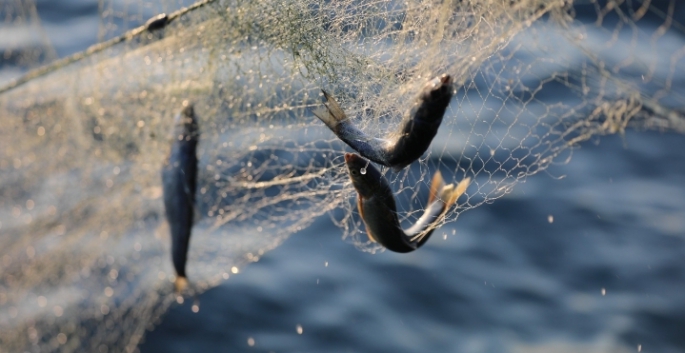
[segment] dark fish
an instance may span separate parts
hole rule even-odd
[[[415,161],[428,149],[440,126],[445,112],[453,94],[450,75],[442,75],[428,82],[419,96],[418,105],[411,115],[405,117],[398,133],[390,135],[395,137],[391,139],[381,139],[370,137],[353,125],[335,99],[324,90],[323,93],[326,101],[324,103],[325,108],[312,112],[322,121],[343,141],[362,155],[370,160],[398,171]]]
[[[394,252],[405,253],[416,250],[425,243],[441,221],[447,211],[465,191],[470,182],[470,178],[466,178],[457,185],[445,185],[441,175],[438,171],[433,178],[427,207],[423,214],[412,227],[406,230],[401,228],[397,214],[395,200],[391,189],[386,180],[375,167],[358,155],[346,152],[345,159],[352,182],[358,194],[357,204],[359,212],[365,224],[369,238]]]
[[[197,167],[196,149],[199,137],[197,120],[194,113],[193,105],[184,101],[184,108],[176,118],[173,135],[173,140],[170,152],[162,170],[162,179],[165,210],[171,233],[172,244],[171,251],[172,261],[177,275],[175,287],[178,292],[182,291],[187,284],[185,267],[187,259],[187,255],[193,222]]]
[[[145,27],[147,30],[151,32],[162,28],[166,26],[168,22],[169,19],[167,15],[168,14],[162,13],[151,18],[146,22]]]

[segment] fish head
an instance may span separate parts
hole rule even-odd
[[[345,160],[350,178],[357,192],[364,198],[368,198],[374,195],[381,187],[382,174],[367,160],[356,154],[352,153],[345,153]]]
[[[451,75],[443,74],[429,81],[424,88],[422,99],[428,101],[438,101],[446,99],[448,100],[451,99],[453,92],[452,80]]]
[[[180,135],[187,136],[193,138],[197,138],[198,132],[198,126],[197,119],[194,112],[194,105],[185,100],[183,103],[183,108],[180,113],[176,116],[175,121],[175,135]]]

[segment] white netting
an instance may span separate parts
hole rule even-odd
[[[194,101],[200,125],[198,204],[200,218],[192,236],[187,274],[194,288],[200,292],[226,278],[320,216],[329,215],[339,226],[342,236],[368,252],[379,249],[368,242],[352,198],[354,194],[341,154],[348,149],[310,111],[321,106],[320,88],[330,91],[361,130],[378,137],[395,130],[427,80],[445,72],[456,78],[456,93],[428,154],[400,173],[384,173],[397,193],[397,203],[405,226],[422,214],[432,174],[440,169],[447,183],[473,178],[465,197],[448,214],[445,222],[454,222],[465,211],[504,196],[516,183],[554,164],[568,161],[576,144],[605,134],[622,133],[626,127],[685,131],[684,119],[678,109],[685,100],[674,77],[685,65],[684,25],[675,18],[677,0],[658,6],[646,1],[596,3],[574,7],[567,1],[530,0],[514,1],[209,1],[175,12],[183,2],[101,2],[101,39],[110,41],[35,71],[0,89],[0,268],[0,351],[133,351],[145,331],[172,301],[168,230],[164,228],[159,171],[170,145],[168,135],[183,100]],[[40,25],[30,2],[17,0],[6,5],[8,25],[17,19]],[[53,58],[47,43],[15,61],[17,69]],[[152,31],[140,28],[119,36],[161,10],[170,14],[168,26]],[[20,44],[2,43],[6,59]],[[584,21],[576,17],[576,8],[586,11]],[[36,26],[35,38],[46,38]],[[635,26],[641,20],[655,25]]]

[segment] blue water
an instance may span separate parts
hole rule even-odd
[[[422,250],[408,254],[383,253],[374,255],[361,252],[340,240],[339,231],[326,219],[321,219],[303,233],[296,234],[237,276],[200,296],[201,312],[193,315],[188,304],[171,309],[157,328],[148,334],[142,352],[238,351],[277,352],[610,352],[637,351],[639,344],[642,352],[682,352],[685,348],[685,259],[685,139],[678,135],[642,132],[601,139],[599,144],[587,144],[575,152],[571,162],[529,179],[505,198],[463,214],[459,221],[441,228]]]
[[[569,163],[552,167],[518,185],[510,195],[461,215],[457,221],[437,230],[425,247],[411,254],[379,253],[370,255],[341,240],[341,231],[325,216],[219,286],[199,296],[200,313],[192,313],[189,303],[173,306],[140,346],[142,352],[256,351],[261,352],[685,352],[685,162],[685,136],[669,133],[628,131],[625,136],[610,136],[588,142],[575,150]],[[39,1],[39,11],[51,33],[81,32],[76,38],[51,39],[59,56],[80,50],[97,40],[98,8],[86,0],[72,0],[61,10],[49,1]]]

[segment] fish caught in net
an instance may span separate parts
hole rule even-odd
[[[685,67],[685,29],[679,1],[601,1],[583,5],[561,0],[472,1],[208,1],[192,4],[139,0],[134,7],[167,13],[148,22],[138,11],[114,1],[101,1],[102,42],[83,52],[56,60],[30,0],[11,0],[0,5],[5,33],[31,33],[28,37],[0,35],[3,55],[0,107],[0,351],[133,352],[145,333],[174,300],[169,230],[165,220],[160,172],[169,149],[175,118],[186,100],[193,103],[200,130],[195,221],[187,265],[188,277],[197,293],[216,285],[320,217],[330,217],[340,230],[339,237],[365,251],[375,252],[383,248],[369,241],[355,205],[356,193],[348,177],[343,155],[351,150],[312,113],[322,107],[322,88],[336,98],[352,123],[370,137],[382,138],[400,127],[427,81],[443,73],[450,75],[454,91],[435,139],[416,164],[397,173],[381,168],[396,196],[400,224],[406,228],[424,213],[431,179],[438,170],[449,183],[471,178],[470,186],[442,222],[456,222],[466,211],[496,201],[522,181],[556,163],[566,163],[580,143],[630,128],[685,132],[684,93],[673,77]],[[12,38],[31,38],[31,46],[22,49]]]
[[[399,171],[414,162],[428,149],[440,126],[444,113],[452,98],[453,89],[450,84],[450,75],[442,75],[429,81],[422,90],[411,114],[407,115],[400,125],[400,130],[389,134],[384,138],[370,137],[354,126],[334,98],[322,90],[325,100],[325,109],[312,112],[325,124],[344,142],[367,158],[376,163],[390,167],[395,171]]]
[[[466,178],[457,185],[453,184],[445,185],[440,172],[436,172],[431,181],[430,192],[427,205],[422,216],[409,228],[405,230],[400,226],[397,214],[397,210],[392,189],[378,170],[365,159],[356,154],[346,152],[345,160],[352,183],[357,193],[357,209],[364,223],[369,240],[378,243],[388,250],[401,253],[406,253],[414,251],[424,245],[441,221],[443,216],[455,203],[468,187],[470,179]]]
[[[186,271],[187,255],[193,223],[195,204],[195,198],[197,174],[197,158],[196,151],[199,138],[197,120],[195,116],[192,103],[184,101],[184,109],[177,115],[169,154],[162,168],[162,182],[165,214],[171,236],[171,256],[176,276],[175,283],[176,292],[181,293],[187,286],[187,278]]]

